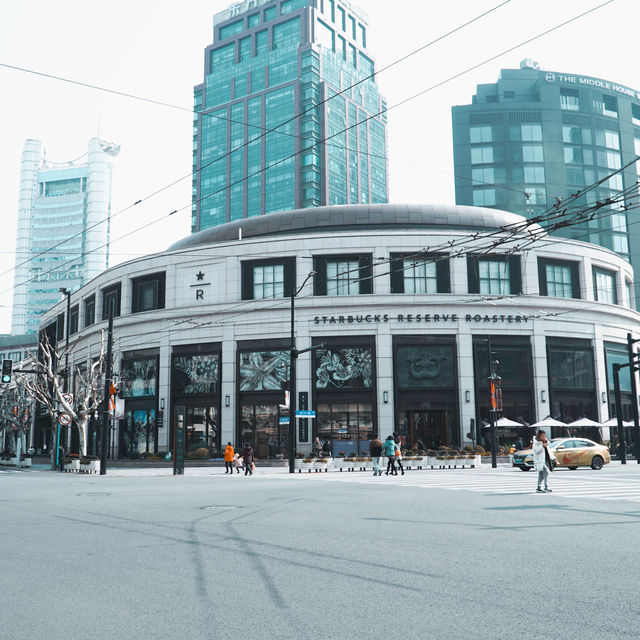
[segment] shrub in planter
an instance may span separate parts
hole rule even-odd
[[[87,456],[83,456],[80,460],[80,464],[83,465],[89,465],[92,461],[96,461],[99,460],[99,456],[88,455]]]
[[[194,451],[190,452],[189,451],[188,457],[191,459],[206,459],[209,457],[209,453],[208,449],[204,448],[199,448]]]

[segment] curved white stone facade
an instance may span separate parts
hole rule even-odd
[[[308,451],[316,433],[334,440],[334,449],[356,447],[374,431],[384,435],[396,430],[414,445],[418,437],[427,446],[468,443],[472,419],[478,428],[486,414],[488,395],[482,354],[489,337],[495,358],[502,359],[504,416],[533,422],[550,414],[567,419],[583,414],[600,421],[610,417],[605,349],[626,350],[626,334],[638,335],[640,315],[628,306],[633,274],[629,264],[610,251],[594,245],[546,236],[521,252],[522,236],[493,249],[490,257],[520,256],[509,268],[520,266],[519,282],[511,275],[516,294],[473,293],[476,272],[482,282],[489,230],[465,222],[454,228],[446,222],[451,212],[475,213],[472,207],[443,207],[424,218],[424,226],[398,223],[375,228],[373,207],[353,207],[361,222],[349,228],[325,230],[303,229],[248,237],[198,244],[136,259],[107,270],[72,295],[71,306],[78,305],[80,330],[71,336],[71,362],[81,364],[97,352],[100,332],[108,326],[103,317],[103,292],[120,285],[120,315],[114,319],[115,370],[121,374],[128,366],[130,425],[121,420],[111,452],[123,456],[128,449],[165,451],[171,448],[172,423],[184,406],[195,440],[216,446],[252,439],[260,456],[280,454],[286,429],[278,426],[278,405],[285,397],[275,386],[286,378],[290,332],[290,298],[244,299],[264,285],[248,280],[265,278],[263,268],[285,262],[284,272],[294,263],[296,289],[313,269],[327,268],[332,259],[355,259],[359,279],[369,263],[373,276],[347,286],[367,287],[361,282],[371,282],[371,293],[328,295],[322,292],[322,276],[316,275],[295,298],[295,335],[298,350],[324,341],[326,348],[301,354],[297,362],[297,392],[307,393],[307,408],[318,410],[318,419],[297,427],[298,451]],[[436,247],[439,261],[448,264],[448,292],[396,293],[398,257],[414,262]],[[579,298],[539,295],[545,278],[567,277],[567,263],[572,278],[579,277]],[[616,304],[595,300],[605,294],[593,289],[600,273],[613,277]],[[194,374],[196,362],[205,367],[202,354],[216,354],[209,374]],[[42,327],[50,325],[66,308],[63,302],[46,313]],[[85,308],[94,295],[96,322],[86,327]],[[145,416],[149,423],[126,441],[122,429],[133,429]],[[246,372],[279,366],[259,380]],[[152,413],[164,409],[163,426],[156,428]],[[496,215],[496,226],[502,225],[499,211],[478,209],[478,214]],[[337,357],[329,373],[321,357]],[[346,207],[314,209],[310,217]],[[517,437],[518,430],[501,434],[503,442]],[[164,293],[145,287],[145,276]],[[132,312],[137,309],[160,304],[165,308]],[[243,229],[246,221],[224,226]],[[445,278],[438,275],[438,287],[445,288]],[[483,441],[482,428],[471,434]],[[547,275],[547,264],[560,270]],[[423,286],[403,280],[406,288]],[[337,265],[342,278],[349,271]]]

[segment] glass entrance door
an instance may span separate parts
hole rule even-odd
[[[276,458],[288,456],[288,432],[289,424],[279,424],[280,413],[278,405],[268,404],[243,403],[241,410],[240,439],[236,444],[239,449],[245,443],[250,443],[257,458]]]
[[[185,409],[185,422],[186,432],[185,451],[187,454],[192,453],[199,449],[207,449],[209,453],[209,457],[217,457],[220,453],[220,433],[218,421],[218,412],[216,407],[212,406],[187,406]]]
[[[429,449],[436,450],[441,446],[449,446],[451,442],[449,425],[448,412],[444,409],[431,409],[429,410],[407,410],[405,415],[409,444],[420,449]]]

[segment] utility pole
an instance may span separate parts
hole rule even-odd
[[[112,381],[112,369],[111,365],[112,357],[113,325],[113,309],[109,309],[109,315],[105,378],[105,385],[103,409],[102,434],[101,438],[100,461],[100,475],[106,475],[107,469],[107,460],[109,440],[110,414],[110,393]]]
[[[638,406],[638,399],[636,377],[636,372],[638,369],[638,354],[634,353],[633,344],[640,341],[640,339],[633,339],[630,331],[627,335],[627,341],[628,355],[630,370],[632,401],[632,412],[634,425],[635,443],[635,455],[637,464],[640,464],[640,424]]]
[[[308,351],[309,349],[298,351],[295,345],[295,298],[300,292],[311,277],[317,274],[315,271],[311,271],[297,290],[294,283],[290,296],[290,353],[289,388],[290,392],[289,403],[289,427],[288,431],[289,447],[289,473],[295,473],[296,435],[296,371],[296,362],[299,354]]]
[[[621,464],[625,465],[627,461],[626,458],[626,445],[623,422],[621,396],[619,378],[619,372],[622,367],[629,366],[626,364],[614,363],[613,366],[614,388],[614,393],[616,405],[616,414],[618,426],[619,442],[619,453]]]

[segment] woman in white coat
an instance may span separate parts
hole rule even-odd
[[[553,491],[548,486],[548,481],[549,475],[553,468],[552,461],[556,459],[552,452],[548,447],[548,442],[544,430],[539,430],[536,435],[533,441],[533,458],[534,470],[538,472],[537,492],[549,492]],[[544,489],[542,489],[542,484],[544,480]]]

